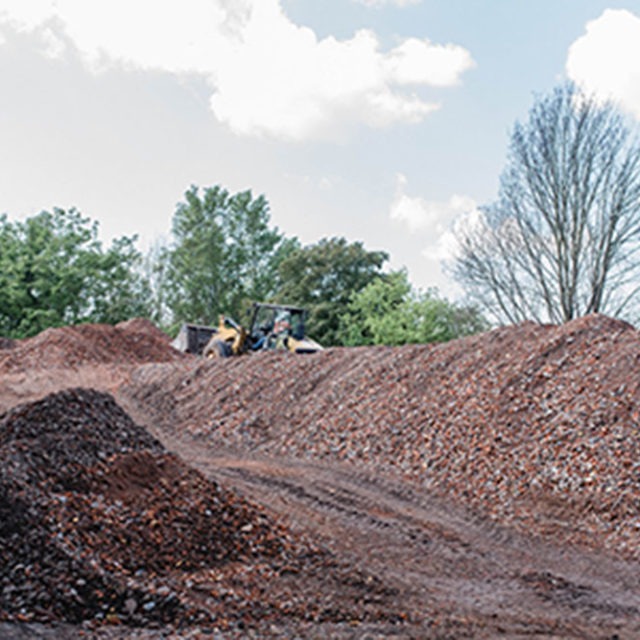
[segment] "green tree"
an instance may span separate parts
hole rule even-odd
[[[135,316],[147,315],[149,291],[138,270],[142,257],[135,248],[135,238],[124,237],[116,241],[105,251],[98,239],[98,224],[83,217],[74,209],[67,211],[57,208],[50,212],[45,211],[22,222],[10,222],[6,215],[0,216],[0,334],[11,337],[23,337],[35,334],[48,327],[85,322],[116,322]]]
[[[111,246],[105,251],[98,245],[98,252],[90,259],[85,260],[88,267],[85,280],[86,314],[86,321],[114,324],[135,317],[151,317],[151,291],[148,281],[142,274],[142,256],[135,246],[136,236],[130,237],[125,236],[114,240]]]
[[[218,314],[225,313],[240,320],[249,301],[268,299],[278,287],[278,263],[297,241],[285,239],[278,229],[270,226],[269,207],[264,195],[254,199],[250,191],[230,195],[228,191],[218,186],[201,189],[193,185],[185,194],[185,200],[177,205],[172,224],[173,243],[160,255],[164,264],[162,281],[163,295],[174,322],[189,321],[207,324],[217,323]]]
[[[420,343],[443,342],[488,329],[488,324],[474,307],[460,306],[439,297],[436,290],[415,291],[409,283],[406,271],[402,270],[379,277],[353,296],[345,313],[341,317],[341,334],[343,344],[350,346],[382,344],[389,345],[398,345],[410,343]]]
[[[143,261],[142,272],[149,285],[151,293],[150,300],[150,318],[157,326],[170,328],[171,322],[167,305],[166,298],[169,292],[166,282],[168,269],[167,264],[167,258],[166,239],[158,239],[148,249]]]
[[[361,242],[350,243],[344,238],[324,238],[317,243],[296,249],[280,263],[279,274],[281,278],[275,300],[280,302],[302,306],[308,309],[309,317],[307,328],[308,334],[325,346],[341,344],[340,317],[344,312],[353,294],[360,291],[379,276],[383,265],[388,259],[388,254],[382,251],[367,251]]]

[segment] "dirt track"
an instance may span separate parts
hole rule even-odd
[[[339,464],[301,462],[296,460],[219,457],[215,451],[184,441],[170,440],[172,448],[191,464],[223,484],[264,505],[292,527],[327,546],[337,556],[381,580],[392,592],[397,608],[406,615],[406,623],[399,627],[369,625],[363,633],[397,637],[634,638],[640,634],[640,564],[600,554],[549,544],[539,537],[525,536],[404,483]],[[352,631],[347,636],[360,637],[358,632]]]
[[[475,499],[445,498],[446,492],[432,489],[373,459],[347,462],[338,456],[287,456],[285,447],[255,446],[254,438],[243,448],[237,431],[230,430],[222,440],[201,431],[221,409],[216,404],[208,414],[194,404],[202,390],[196,383],[208,384],[222,375],[247,375],[248,364],[234,362],[231,369],[179,358],[172,362],[159,358],[154,366],[143,362],[77,363],[74,368],[20,367],[16,356],[0,380],[0,412],[58,389],[82,385],[111,392],[130,416],[181,458],[209,478],[263,507],[274,520],[329,552],[336,573],[279,572],[266,587],[274,603],[299,599],[320,601],[326,612],[342,606],[354,619],[314,619],[289,614],[267,625],[227,630],[225,637],[320,637],[353,638],[377,637],[454,638],[640,638],[640,565],[637,548],[621,535],[605,537],[576,535],[576,531],[589,525],[605,509],[593,500],[587,510],[563,500],[561,492],[544,496],[546,506],[556,499],[556,507],[546,509],[530,530],[500,516],[502,509],[481,509]],[[319,394],[323,382],[336,399],[329,372],[345,365],[341,355],[328,355],[326,372],[320,364],[303,363],[298,383]],[[0,637],[77,637],[80,628],[32,624],[0,624]],[[97,637],[157,637],[158,630],[101,627],[90,632]],[[364,375],[370,375],[388,351],[360,352]],[[627,355],[637,347],[637,337],[614,324],[618,343],[623,335]],[[275,424],[259,430],[262,440],[268,432],[276,443],[286,438]],[[174,637],[200,637],[203,626],[172,631]],[[638,400],[633,390],[623,410],[633,415]],[[404,351],[400,360],[414,363],[421,350]],[[538,498],[522,507],[527,516],[542,503]],[[428,354],[431,362],[451,356],[451,351]],[[547,357],[531,375],[536,376],[551,364]],[[575,405],[582,411],[591,401],[586,396]],[[469,496],[480,495],[480,488],[468,486]],[[281,372],[282,358],[268,365]],[[613,372],[611,385],[618,389],[620,383]],[[220,388],[211,388],[211,397],[219,397]],[[352,362],[350,380],[357,383]],[[612,347],[604,343],[600,348],[603,354]],[[603,332],[590,336],[603,342]],[[504,377],[515,380],[512,369]],[[536,330],[526,329],[530,339]]]

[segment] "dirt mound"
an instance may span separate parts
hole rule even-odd
[[[89,466],[117,453],[147,449],[158,452],[163,450],[163,446],[144,429],[134,424],[129,417],[115,402],[111,396],[89,389],[73,389],[50,395],[40,401],[20,406],[0,416],[0,447],[18,441],[35,441],[42,446],[41,455],[59,456],[60,460],[52,458],[53,467],[49,471],[44,462],[31,464],[33,469],[40,469],[47,473],[55,471],[63,459],[76,459],[81,455],[80,463]]]
[[[158,452],[163,448],[143,430],[133,424],[110,397],[87,390],[71,390],[30,405],[21,406],[0,417],[0,582],[0,619],[79,620],[118,614],[128,597],[143,601],[144,592],[109,574],[99,556],[100,549],[82,546],[75,536],[76,526],[87,513],[86,505],[73,502],[88,502],[93,478],[91,468],[122,452],[146,449]],[[165,600],[151,616],[162,618],[173,615],[178,601]],[[99,535],[109,538],[111,531],[98,522],[93,525]]]
[[[171,342],[171,338],[157,327],[149,320],[145,318],[134,318],[129,320],[121,322],[115,325],[117,329],[125,331],[129,333],[137,333],[152,337],[158,341],[167,343]]]
[[[100,324],[88,324],[47,329],[33,338],[13,341],[5,348],[0,351],[0,374],[14,373],[40,369],[71,368],[89,364],[134,364],[152,362],[168,362],[188,357],[170,346],[168,337],[151,323],[142,319],[136,319],[116,326]]]
[[[315,597],[298,597],[280,583],[290,573],[302,575],[305,582],[316,585],[320,576],[329,589],[345,590],[356,580],[360,580],[351,600],[340,603],[327,615],[328,619],[350,619],[364,614],[355,611],[355,602],[365,594],[374,601],[384,595],[384,589],[335,564],[327,554],[293,536],[258,509],[190,468],[132,421],[109,395],[86,389],[75,389],[48,396],[37,403],[19,406],[0,417],[0,621],[123,623],[133,625],[199,623],[213,622],[222,629],[251,619],[255,624],[284,618],[311,619],[323,611]],[[279,604],[289,602],[287,611]]]
[[[594,314],[559,327],[525,323],[442,345],[337,349],[299,358],[269,352],[230,360],[202,362],[188,374],[165,367],[141,368],[127,392],[140,404],[155,410],[173,428],[235,450],[319,458],[327,457],[385,470],[481,509],[501,521],[567,541],[606,546],[636,557],[640,548],[640,487],[638,480],[640,401],[640,344],[636,329],[625,323]]]
[[[75,390],[50,396],[34,404],[18,407],[0,418],[0,586],[0,619],[23,618],[75,621],[116,617],[136,624],[155,620],[170,621],[186,611],[176,591],[180,585],[170,583],[158,592],[159,583],[152,584],[177,566],[187,569],[220,563],[259,550],[272,557],[280,552],[283,544],[245,504],[235,503],[218,488],[164,452],[160,444],[134,424],[109,396],[89,390]],[[146,577],[146,584],[131,578],[139,572]]]

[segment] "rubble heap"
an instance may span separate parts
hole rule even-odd
[[[569,542],[605,546],[636,558],[640,555],[640,346],[637,330],[625,323],[595,314],[558,327],[526,323],[439,345],[337,349],[302,357],[272,352],[219,361],[205,361],[188,372],[167,367],[140,369],[127,392],[137,401],[165,418],[167,427],[186,432],[215,446],[261,453],[335,459],[389,472],[480,509],[498,520]]]
[[[10,340],[0,337],[0,374],[12,373],[55,368],[71,368],[89,364],[135,364],[151,362],[167,362],[190,358],[169,345],[169,337],[147,320],[137,318],[114,326],[105,324],[87,324],[47,329],[34,337],[21,340]]]
[[[261,597],[257,590],[285,571],[316,571],[331,579],[330,559],[297,539],[244,500],[224,490],[164,450],[161,444],[131,420],[109,395],[86,389],[72,389],[20,406],[0,416],[0,621],[59,621],[140,625],[213,621],[222,627],[240,619],[268,620],[282,615],[275,600]],[[288,614],[304,619],[316,604],[308,599]]]

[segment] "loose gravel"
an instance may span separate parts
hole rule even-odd
[[[638,332],[628,324],[595,314],[558,327],[527,323],[440,345],[333,349],[303,357],[269,353],[225,360],[200,361],[188,371],[160,365],[139,368],[126,392],[161,417],[176,431],[187,433],[217,447],[255,453],[338,460],[390,473],[476,508],[503,523],[571,543],[602,547],[636,558],[640,556],[640,346]]]

